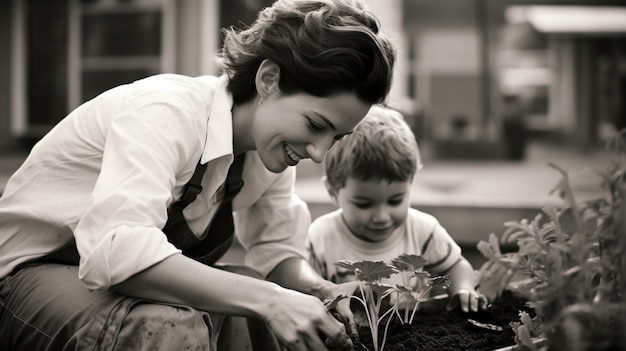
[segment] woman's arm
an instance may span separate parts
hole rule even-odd
[[[114,291],[129,296],[163,302],[187,305],[200,310],[222,314],[229,314],[260,318],[264,318],[269,298],[281,293],[282,288],[276,284],[253,278],[228,272],[202,264],[181,254],[176,254],[130,277],[124,281],[110,288]]]
[[[268,280],[275,282],[279,285],[318,297],[319,299],[332,298],[333,283],[322,278],[303,258],[297,257],[293,257],[285,260],[280,263],[272,270],[268,276]]]
[[[350,342],[343,326],[329,315],[320,300],[315,297],[281,287],[275,283],[227,272],[201,264],[180,254],[176,254],[110,288],[121,294],[168,303],[182,304],[214,313],[255,317],[264,320],[272,329],[281,343],[289,348],[294,345],[306,345],[312,349],[324,349],[324,342],[319,338],[320,333],[338,342]]]

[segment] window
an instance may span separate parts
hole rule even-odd
[[[13,30],[15,39],[12,44],[12,107],[11,134],[21,138],[37,140],[48,131],[70,111],[85,101],[112,87],[151,75],[174,70],[175,6],[174,0],[26,0],[15,2]]]

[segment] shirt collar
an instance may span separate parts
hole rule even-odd
[[[219,77],[217,85],[215,89],[211,107],[207,122],[206,140],[200,163],[204,164],[214,159],[224,156],[233,155],[233,128],[232,111],[233,101],[232,96],[227,90],[228,78],[225,74]]]

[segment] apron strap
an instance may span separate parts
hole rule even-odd
[[[239,192],[243,186],[242,175],[245,158],[245,153],[236,157],[228,172],[227,178],[223,186],[223,197],[218,209],[208,228],[204,232],[203,239],[199,240],[189,227],[183,215],[183,209],[190,204],[189,199],[195,199],[202,189],[200,183],[206,167],[197,166],[194,174],[184,189],[183,196],[168,208],[168,220],[162,231],[167,235],[170,242],[183,251],[186,256],[208,265],[214,264],[230,247],[233,241],[234,231],[234,225],[232,215],[232,200]]]

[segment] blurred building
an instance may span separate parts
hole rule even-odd
[[[532,138],[553,139],[583,148],[599,144],[611,130],[623,128],[626,120],[626,3],[622,0],[479,0],[465,1],[443,0],[405,0],[404,5],[404,27],[407,34],[409,69],[406,83],[410,100],[418,103],[414,110],[418,136],[432,143],[435,156],[478,158],[523,158],[525,144]]]
[[[485,158],[524,158],[524,144],[531,138],[550,138],[585,147],[598,144],[610,131],[626,127],[626,4],[619,0],[367,0],[371,10],[380,17],[384,30],[397,45],[399,58],[389,102],[405,113],[421,143],[433,145],[434,157]],[[270,0],[8,0],[0,3],[0,152],[27,149],[71,110],[105,89],[156,73],[167,72],[195,75],[218,73],[213,58],[221,45],[220,27],[251,22],[259,9],[270,4]]]

